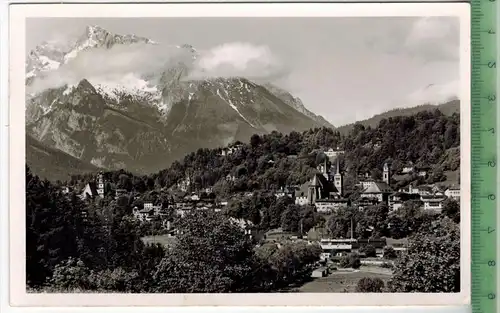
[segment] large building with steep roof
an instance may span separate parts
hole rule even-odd
[[[318,166],[318,172],[314,174],[310,181],[302,185],[295,193],[295,203],[299,205],[315,205],[318,209],[318,211],[327,212],[339,207],[347,205],[347,200],[343,198],[343,174],[340,167],[340,161],[337,156],[335,162],[333,165],[328,166],[329,157],[327,155]],[[338,151],[339,156],[344,151]]]
[[[374,198],[378,200],[380,202],[387,202],[388,200],[389,195],[390,195],[394,192],[390,186],[384,182],[373,182],[367,189],[363,190],[362,195],[363,197],[370,198]]]
[[[362,198],[374,199],[380,202],[384,202],[388,203],[389,197],[394,192],[390,186],[391,178],[390,164],[385,163],[383,169],[383,177],[382,181],[371,181],[369,185],[362,191]]]
[[[80,195],[80,197],[82,200],[87,199],[91,199],[99,195],[98,192],[97,184],[94,182],[88,182]]]

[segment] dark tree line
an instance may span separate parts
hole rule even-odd
[[[27,167],[26,171],[27,187],[26,193],[27,205],[26,224],[27,228],[26,255],[27,285],[31,288],[58,291],[86,290],[124,292],[263,292],[276,290],[310,276],[313,264],[319,260],[321,249],[314,245],[290,245],[272,252],[267,259],[262,257],[266,247],[256,247],[256,242],[236,224],[224,214],[211,211],[194,211],[183,218],[176,220],[176,228],[179,232],[172,244],[166,247],[159,245],[145,245],[141,239],[140,225],[128,214],[130,207],[128,201],[103,199],[99,203],[82,201],[74,194],[63,194],[58,187],[33,175]],[[283,264],[294,264],[291,268]]]
[[[346,151],[341,163],[346,170],[346,196],[353,200],[360,195],[354,186],[358,172],[372,171],[377,177],[384,162],[391,159],[395,172],[407,162],[422,166],[430,166],[435,174],[425,180],[438,181],[443,179],[442,171],[458,169],[459,163],[459,115],[446,116],[437,111],[422,112],[412,116],[383,119],[375,129],[357,124],[347,136],[328,128],[313,129],[302,133],[253,135],[248,144],[236,143],[239,148],[230,156],[221,156],[221,149],[199,149],[159,173],[139,176],[123,170],[104,173],[107,184],[106,198],[92,202],[82,201],[75,193],[63,194],[60,187],[63,182],[53,184],[34,175],[26,168],[26,252],[27,284],[34,288],[74,288],[123,291],[218,292],[268,291],[283,287],[308,275],[312,265],[319,257],[320,250],[311,246],[289,246],[279,249],[270,245],[257,248],[237,226],[231,224],[227,216],[251,220],[262,230],[280,227],[291,232],[307,231],[313,227],[324,226],[334,237],[348,237],[352,233],[358,238],[387,236],[401,238],[434,230],[431,225],[435,218],[409,203],[392,215],[384,205],[368,207],[362,212],[350,207],[340,210],[326,221],[311,208],[297,206],[287,197],[277,199],[271,191],[285,186],[305,183],[317,169],[320,149],[339,146]],[[140,240],[145,231],[130,215],[133,207],[151,201],[165,208],[183,194],[173,194],[165,190],[187,178],[191,180],[191,190],[213,187],[215,198],[232,198],[226,210],[220,214],[199,212],[176,223],[180,232],[176,243],[166,249],[157,245],[146,245]],[[460,219],[459,206],[451,200],[445,204],[442,216],[457,224]],[[68,183],[77,190],[96,178],[95,174],[73,176]],[[402,276],[391,285],[394,290],[406,290],[404,281],[412,278]],[[115,199],[112,189],[127,189],[132,195]],[[452,289],[453,277],[446,276],[443,288]],[[412,245],[408,258],[423,248]],[[251,197],[234,196],[247,191],[254,192]],[[443,243],[450,238],[442,235],[441,239]],[[235,179],[226,180],[228,173]]]
[[[155,246],[146,246],[140,239],[138,223],[131,218],[121,204],[114,201],[106,204],[104,200],[100,205],[83,202],[75,193],[63,194],[58,187],[47,181],[41,180],[31,173],[30,169],[26,167],[26,253],[27,285],[34,288],[46,286],[50,281],[54,273],[61,273],[61,265],[71,261],[77,259],[97,273],[119,269],[132,272],[136,271],[140,273],[146,271],[145,264],[149,264],[150,260],[147,256],[162,248]]]
[[[316,128],[301,133],[295,132],[284,135],[278,132],[262,135],[253,135],[247,144],[238,142],[232,145],[239,147],[232,155],[221,156],[222,149],[200,149],[185,156],[183,160],[173,162],[170,167],[155,174],[137,176],[123,170],[105,173],[106,179],[116,188],[121,188],[140,193],[172,187],[188,177],[192,182],[191,190],[201,190],[208,187],[213,187],[216,194],[221,198],[238,192],[264,190],[271,190],[290,185],[300,185],[308,180],[318,164],[318,153],[320,149],[341,147],[346,152],[340,164],[347,172],[347,190],[353,190],[353,183],[358,173],[370,172],[376,178],[380,178],[383,163],[391,160],[393,172],[397,172],[410,163],[418,167],[431,167],[431,177],[408,176],[404,184],[414,181],[425,183],[431,183],[445,180],[444,171],[454,171],[459,168],[460,118],[458,114],[447,116],[436,110],[420,112],[411,116],[393,117],[381,120],[377,128],[367,127],[356,123],[347,137],[331,128]],[[81,187],[86,181],[96,178],[91,175],[74,175],[69,183]],[[227,175],[234,175],[234,181],[225,180]]]
[[[385,204],[381,204],[367,207],[362,211],[353,207],[341,208],[329,216],[325,223],[326,229],[331,236],[335,238],[349,238],[351,235],[351,227],[353,236],[360,239],[376,238],[387,237],[397,239],[405,238],[429,230],[429,225],[437,219],[444,218],[449,218],[456,223],[460,223],[460,218],[459,203],[452,199],[448,199],[444,202],[442,212],[440,213],[424,210],[418,201],[408,201],[400,208],[393,212],[389,212],[388,208]]]
[[[383,119],[375,129],[357,123],[346,137],[333,129],[325,128],[312,129],[301,133],[295,132],[285,135],[275,132],[265,135],[253,135],[247,144],[236,142],[233,146],[238,147],[232,155],[222,156],[221,149],[201,149],[185,156],[183,160],[174,162],[169,168],[154,174],[138,176],[123,170],[104,173],[107,184],[107,203],[113,202],[113,189],[122,188],[130,191],[129,206],[141,207],[145,201],[166,207],[186,194],[181,192],[172,193],[166,190],[189,177],[191,184],[188,191],[202,190],[210,186],[214,192],[203,196],[230,200],[228,215],[238,218],[245,218],[259,225],[260,230],[281,227],[290,231],[306,231],[311,227],[322,222],[320,217],[309,208],[300,208],[285,199],[278,200],[272,195],[273,191],[285,186],[303,184],[315,173],[317,164],[322,161],[321,149],[338,146],[346,151],[340,165],[347,171],[344,178],[344,194],[351,202],[359,199],[360,191],[355,185],[358,173],[370,172],[375,179],[380,178],[382,165],[386,161],[392,161],[392,171],[396,172],[409,163],[419,166],[430,166],[432,170],[430,177],[419,177],[416,173],[394,183],[393,188],[398,189],[412,182],[431,183],[446,180],[445,172],[459,169],[459,115],[447,116],[436,110],[423,112],[410,116]],[[391,219],[392,230],[381,224],[387,209],[381,207],[376,210],[386,211],[363,220],[357,218],[355,233],[359,236],[370,236],[363,230],[372,225],[380,236],[390,234],[396,238],[404,236],[414,228],[404,216],[397,215]],[[334,222],[344,226],[330,227],[334,235],[345,236],[351,226],[339,220],[349,221],[349,217],[341,216]],[[69,185],[83,187],[84,183],[96,178],[90,175],[74,176]],[[252,191],[255,195],[249,199],[236,195]],[[375,209],[370,208],[364,215],[369,217]],[[233,176],[231,180],[226,179],[227,175]]]

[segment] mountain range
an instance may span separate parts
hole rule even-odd
[[[307,110],[300,100],[284,90],[270,84],[259,84],[242,77],[211,77],[194,79],[190,77],[194,62],[198,56],[198,51],[188,44],[169,46],[175,55],[174,61],[165,62],[165,66],[140,74],[134,72],[126,73],[116,80],[106,81],[99,77],[80,77],[77,81],[60,83],[55,85],[46,84],[54,77],[61,77],[70,73],[77,77],[79,73],[71,73],[78,63],[87,62],[92,56],[89,52],[96,51],[114,53],[126,53],[128,49],[147,49],[160,44],[144,37],[113,34],[98,26],[88,26],[81,36],[68,43],[44,42],[29,53],[26,62],[26,130],[30,142],[36,141],[50,149],[56,149],[91,166],[111,169],[126,168],[131,171],[142,173],[157,171],[167,166],[174,160],[198,148],[222,146],[237,140],[246,141],[253,133],[264,134],[275,130],[282,132],[299,131],[320,126],[333,127],[325,119]],[[38,163],[29,158],[37,154],[27,153],[27,163]],[[27,150],[32,149],[34,145],[27,144]],[[39,88],[45,84],[48,88]],[[42,169],[37,172],[46,172]]]
[[[166,167],[173,161],[197,149],[223,146],[235,141],[247,141],[252,134],[263,134],[275,131],[285,133],[319,127],[334,127],[328,121],[308,110],[301,100],[280,87],[267,83],[258,83],[243,77],[192,77],[192,72],[200,53],[189,44],[165,45],[172,53],[162,66],[142,71],[130,71],[112,79],[95,76],[82,77],[76,69],[83,69],[91,62],[98,62],[103,52],[117,59],[122,58],[132,51],[162,47],[161,43],[140,36],[114,34],[98,26],[88,26],[81,35],[67,42],[44,42],[28,53],[26,63],[26,151],[27,162],[34,173],[50,179],[63,179],[69,175],[102,168],[111,169],[124,168],[132,172],[141,173],[155,172]],[[70,73],[73,80],[60,81]],[[59,81],[54,85],[54,78]]]

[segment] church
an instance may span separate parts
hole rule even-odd
[[[87,183],[85,187],[80,195],[81,200],[92,199],[96,197],[103,198],[104,198],[105,185],[104,184],[104,176],[102,172],[99,172],[97,176],[97,181]]]
[[[328,161],[332,159],[323,153],[323,161],[317,166],[318,172],[314,174],[310,181],[304,184],[296,191],[295,198],[295,203],[299,205],[313,205],[317,207],[318,212],[330,212],[335,209],[343,206],[347,206],[348,200],[343,198],[343,194],[344,188],[343,183],[343,174],[340,167],[340,160],[339,156],[344,152],[339,150],[333,163],[329,166]]]
[[[391,175],[390,164],[386,162],[383,167],[383,176],[382,181],[378,181],[372,180],[361,183],[363,190],[361,196],[362,198],[374,200],[376,203],[383,202],[388,203],[389,196],[394,192],[390,186],[391,182]]]

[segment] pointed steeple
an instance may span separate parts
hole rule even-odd
[[[342,174],[340,170],[340,163],[339,156],[337,156],[336,161],[337,165],[336,173],[334,176],[334,185],[336,188],[340,197],[341,196],[343,195],[343,179]]]

